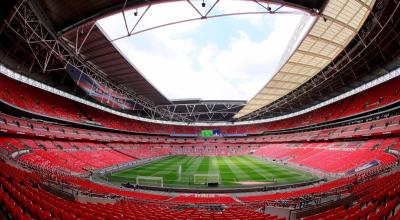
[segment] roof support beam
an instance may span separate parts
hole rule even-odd
[[[356,0],[356,1],[369,11],[373,10],[372,9],[371,7],[366,4],[366,3],[361,0]]]
[[[287,62],[287,64],[293,65],[295,66],[299,66],[312,69],[317,69],[317,70],[321,69],[319,68],[318,67],[306,64],[294,62],[289,62],[291,61]]]
[[[271,81],[271,82],[275,82],[273,81],[278,82],[287,83],[295,85],[297,85],[297,86],[301,84],[297,82],[288,81],[282,80],[274,79],[272,80]]]
[[[315,57],[316,57],[329,61],[333,58],[330,57],[315,53],[298,49],[297,52],[301,54],[308,55]]]
[[[323,15],[327,20],[337,24],[350,30],[354,33],[358,32],[357,31],[357,29],[343,22],[331,17],[327,15]]]
[[[292,90],[290,89],[279,87],[271,86],[269,85],[265,88],[268,89],[274,89],[277,90],[275,89],[279,90],[290,91]]]
[[[298,77],[298,76],[303,77],[307,77],[308,79],[309,75],[297,73],[282,71],[279,72],[286,75],[290,75]]]
[[[330,44],[342,49],[344,48],[344,46],[335,42],[328,40],[324,38],[318,37],[310,34],[305,38],[309,38],[314,40],[324,42],[322,43]]]

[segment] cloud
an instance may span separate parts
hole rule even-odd
[[[223,39],[202,41],[198,38],[207,34],[211,37],[214,30],[206,25],[208,20],[178,24],[141,33],[115,42],[118,47],[148,80],[162,93],[169,99],[200,98],[207,100],[249,100],[258,92],[277,70],[280,59],[301,17],[297,15],[251,15],[257,17],[251,18],[246,15],[247,19],[240,18],[241,22],[235,17],[224,18],[224,23],[219,27]],[[167,4],[162,7],[152,7],[153,12],[148,11],[149,18],[145,19],[147,15],[143,18],[143,25],[139,28],[146,28],[146,25],[155,25],[170,22],[166,17],[167,12],[173,10],[175,17],[178,12],[187,17],[196,15],[190,5],[188,10],[181,1],[179,6],[174,3]],[[121,15],[116,15],[98,22],[107,34],[112,38],[124,33],[125,26]],[[264,32],[254,32],[249,26],[256,26]],[[223,24],[237,24],[233,30]],[[232,10],[241,5],[232,5]],[[228,8],[224,8],[224,13],[228,13]],[[135,24],[129,24],[131,28]]]

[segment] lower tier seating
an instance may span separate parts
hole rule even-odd
[[[378,165],[383,166],[387,166],[395,164],[397,160],[396,157],[384,151],[388,149],[395,149],[400,142],[398,138],[378,139],[374,139],[362,141],[347,141],[303,143],[288,143],[260,145],[240,146],[225,145],[219,143],[214,146],[198,146],[194,147],[185,145],[173,145],[147,144],[107,143],[85,142],[74,142],[39,140],[33,141],[28,139],[14,138],[0,138],[3,143],[0,143],[0,147],[5,151],[20,150],[29,150],[30,152],[21,156],[19,160],[24,163],[47,168],[48,169],[79,173],[84,173],[91,170],[100,169],[140,159],[155,157],[172,154],[195,156],[218,156],[241,155],[251,153],[255,156],[287,162],[297,166],[302,166],[315,169],[326,173],[339,174],[350,172],[359,167],[370,164],[374,166]]]
[[[0,161],[0,185],[2,189],[0,192],[0,208],[13,219],[23,220],[34,219],[60,219],[64,220],[77,219],[103,220],[132,219],[212,219],[242,219],[249,218],[253,219],[282,220],[284,219],[267,214],[261,213],[245,207],[226,207],[222,210],[214,211],[206,209],[185,207],[175,208],[175,205],[169,205],[129,200],[124,200],[114,204],[110,203],[103,204],[95,203],[82,203],[75,201],[69,201],[56,196],[48,192],[40,187],[40,178],[31,173],[26,172],[10,166]]]
[[[117,152],[110,149],[104,150],[87,150],[65,151],[57,150],[52,150],[47,151],[41,150],[33,150],[31,154],[22,155],[19,160],[25,163],[34,164],[38,165],[42,167],[47,167],[53,169],[67,170],[73,171],[78,173],[82,173],[91,170],[98,169],[119,164],[134,160],[127,156]]]
[[[393,138],[389,139],[377,139],[365,141],[349,142],[327,142],[305,143],[295,143],[269,144],[256,150],[254,154],[256,156],[279,160],[292,163],[298,165],[312,168],[329,173],[345,173],[352,170],[369,163],[378,163],[383,166],[396,164],[397,160],[395,156],[386,153],[383,151],[392,146],[396,146],[399,142],[399,138]]]
[[[398,211],[400,204],[400,172],[394,173],[396,174],[376,178],[369,182],[355,186],[354,191],[357,194],[361,197],[355,204],[349,207],[341,206],[337,208],[320,213],[304,218],[304,220],[325,219],[358,219],[377,220],[379,219],[396,220],[400,219],[400,211]]]

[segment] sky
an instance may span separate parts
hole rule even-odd
[[[146,29],[175,21],[196,18],[200,16],[192,6],[186,1],[151,6],[134,29],[136,22],[145,11],[146,7],[138,8],[138,16],[134,16],[135,9],[125,13],[126,25],[121,13],[99,20],[98,24],[113,43],[150,83],[158,89],[163,95],[172,100],[176,99],[199,98],[205,100],[249,100],[258,93],[277,71],[283,54],[293,34],[303,15],[292,9],[283,9],[283,11],[291,11],[291,14],[259,14],[226,16],[192,21],[140,32]],[[265,8],[252,1],[220,1],[209,14],[209,16],[232,13],[255,12],[265,12]],[[201,1],[191,1],[196,8],[204,15],[214,2],[206,1],[206,8],[201,8]],[[127,35],[127,29],[137,33],[128,37],[120,38]],[[269,5],[273,9],[279,6]],[[311,26],[311,18],[307,24]]]

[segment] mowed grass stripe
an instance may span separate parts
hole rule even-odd
[[[243,156],[241,158],[264,170],[264,171],[273,173],[273,175],[278,182],[278,183],[287,182],[289,183],[302,181],[306,180],[310,180],[315,178],[316,177],[312,175],[303,171],[294,169],[289,167],[281,166],[267,162],[259,158],[252,157],[248,156]]]
[[[230,158],[235,161],[239,164],[241,164],[242,168],[241,169],[246,171],[249,176],[251,176],[254,181],[272,181],[272,175],[265,172],[253,163],[253,161],[244,160],[244,158],[240,157],[236,157],[234,158]]]
[[[252,177],[251,177],[236,164],[235,163],[235,162],[231,160],[231,157],[223,157],[223,159],[228,166],[233,172],[232,172],[235,177],[235,181],[232,183],[235,183],[241,181],[245,181],[252,180]]]
[[[234,173],[225,161],[224,158],[226,157],[216,157],[216,161],[220,172],[220,177],[224,185],[231,185],[238,180],[236,178],[234,174]]]
[[[209,157],[209,163],[208,170],[208,174],[219,174],[220,170],[219,172],[219,168],[216,157]]]
[[[240,158],[246,162],[243,163],[247,163],[250,166],[254,167],[254,169],[261,173],[263,173],[263,175],[267,177],[267,181],[270,181],[277,180],[279,184],[279,182],[285,182],[287,173],[286,175],[287,170],[286,169],[282,169],[279,167],[275,167],[271,164],[267,164],[266,162],[262,163],[261,163],[255,158],[245,156]]]
[[[208,170],[209,166],[210,157],[199,157],[203,159],[202,160],[200,164],[201,165],[197,167],[196,173],[201,174],[208,174]]]

